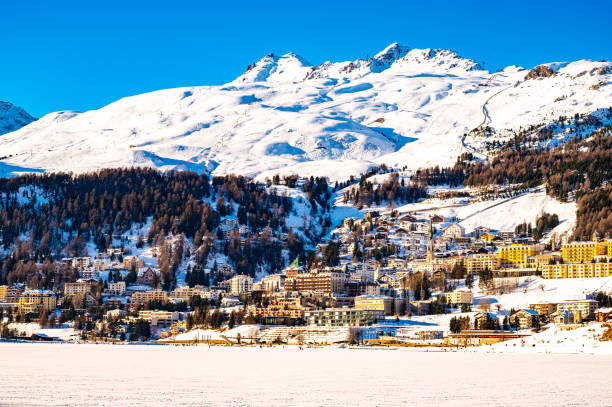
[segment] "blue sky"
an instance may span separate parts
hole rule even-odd
[[[270,52],[281,54],[293,51],[314,64],[326,61],[350,60],[373,55],[394,41],[415,48],[446,48],[455,50],[462,56],[483,62],[490,71],[513,64],[530,67],[540,63],[581,59],[612,59],[612,42],[609,37],[609,20],[612,15],[612,4],[608,2],[522,1],[503,2],[437,1],[285,1],[225,1],[208,4],[203,1],[60,1],[3,1],[0,14],[3,42],[0,57],[0,99],[19,105],[38,117],[52,111],[69,109],[83,111],[101,107],[122,97],[172,87],[227,83],[242,73],[247,66]]]

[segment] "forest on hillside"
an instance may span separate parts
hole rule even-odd
[[[112,245],[113,236],[125,233],[135,225],[150,223],[148,235],[138,237],[138,245],[147,241],[160,247],[160,268],[165,286],[171,286],[175,280],[175,272],[183,257],[190,254],[180,245],[164,245],[167,236],[184,237],[192,240],[196,251],[195,260],[199,267],[205,267],[213,253],[221,252],[229,257],[238,271],[247,274],[254,274],[256,267],[265,264],[271,272],[280,270],[285,264],[278,235],[285,234],[287,247],[291,257],[302,253],[304,245],[301,237],[287,228],[286,220],[293,210],[293,204],[290,198],[269,193],[264,185],[258,184],[245,177],[231,175],[212,178],[206,174],[197,174],[190,172],[164,172],[144,168],[108,169],[75,176],[63,173],[28,175],[0,180],[0,242],[3,250],[0,259],[0,284],[7,282],[30,282],[33,287],[47,288],[66,279],[74,279],[74,272],[54,268],[53,261],[65,256],[78,256],[87,254],[87,245],[93,243],[100,252]],[[235,229],[225,236],[219,227],[221,218],[228,215],[236,216],[239,224],[249,227],[249,234],[241,236]]]
[[[604,126],[587,135],[577,136],[565,143],[552,147],[534,147],[527,145],[527,134],[525,140],[513,139],[490,161],[475,161],[471,155],[463,154],[452,168],[431,168],[418,171],[415,176],[420,185],[462,185],[477,186],[515,184],[530,187],[545,184],[548,194],[562,201],[576,200],[578,208],[574,236],[578,239],[590,236],[596,231],[603,236],[612,231],[612,189],[610,183],[612,177],[612,127]]]

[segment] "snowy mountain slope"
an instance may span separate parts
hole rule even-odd
[[[17,130],[35,121],[37,119],[33,117],[22,108],[7,102],[0,101],[0,135]]]
[[[338,63],[327,62],[315,67],[295,54],[267,55],[235,80],[225,85],[169,89],[124,98],[100,109],[78,114],[71,112],[53,113],[17,131],[4,135],[0,141],[0,156],[9,156],[3,163],[15,167],[80,172],[104,167],[151,166],[165,169],[185,168],[197,171],[209,170],[216,174],[237,173],[254,176],[278,173],[329,176],[332,180],[343,179],[380,163],[412,169],[434,165],[450,165],[467,148],[462,143],[462,136],[483,123],[483,107],[486,102],[486,124],[496,129],[515,128],[573,113],[587,113],[610,106],[611,63],[587,61],[547,65],[557,73],[553,76],[526,80],[528,70],[510,67],[494,75],[484,70],[481,65],[447,50],[414,49],[392,44],[372,58]]]

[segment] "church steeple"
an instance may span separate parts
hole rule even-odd
[[[433,235],[433,224],[431,216],[430,215],[429,223],[429,227],[427,245],[427,262],[430,263],[433,261],[434,242]]]

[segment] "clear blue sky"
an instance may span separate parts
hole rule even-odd
[[[609,30],[612,4],[606,1],[513,1],[509,2],[431,1],[264,1],[120,1],[25,1],[3,1],[0,10],[0,25],[3,39],[0,54],[0,99],[19,105],[38,117],[52,111],[69,109],[82,111],[101,107],[124,96],[171,87],[226,83],[240,75],[248,65],[270,52],[281,54],[292,50],[314,64],[328,60],[339,61],[371,56],[393,41],[416,48],[448,48],[485,64],[491,71],[512,64],[530,67],[547,62],[581,59],[612,59],[612,43]]]

